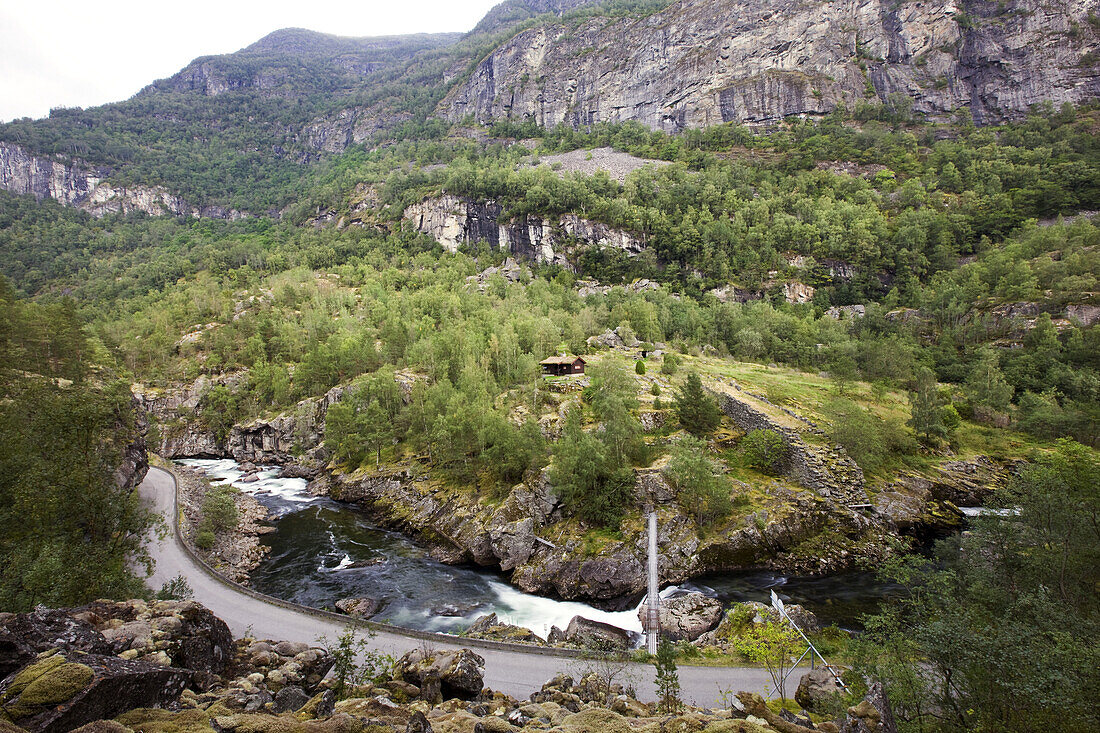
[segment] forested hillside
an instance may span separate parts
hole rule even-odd
[[[446,563],[487,566],[524,591],[624,609],[644,593],[645,507],[661,515],[664,586],[750,568],[806,576],[886,567],[912,593],[867,624],[866,644],[838,648],[887,683],[909,728],[1026,730],[1033,719],[1054,723],[1058,701],[1036,689],[1064,691],[1074,721],[1094,721],[1086,701],[1095,642],[1074,630],[1028,636],[1026,649],[1063,659],[1060,680],[1022,673],[1003,684],[983,673],[985,657],[1023,663],[1006,639],[1049,615],[1085,630],[1096,624],[1091,554],[1100,427],[1100,115],[1093,89],[1098,23],[1082,4],[964,2],[946,9],[917,4],[827,3],[826,40],[800,31],[792,41],[829,49],[802,57],[788,48],[690,47],[691,28],[715,40],[714,2],[508,0],[469,33],[350,39],[288,28],[231,55],[202,58],[124,102],[0,125],[0,368],[0,611],[138,594],[147,517],[133,494],[148,450],[168,458],[231,458],[241,464],[278,465],[386,528],[408,533]],[[781,11],[738,2],[737,38],[797,31],[809,5],[790,2]],[[688,90],[664,106],[620,104],[638,79],[674,62],[691,70],[659,81]],[[606,68],[615,33],[653,51],[653,59]],[[909,552],[969,526],[975,530],[928,563]],[[779,70],[730,82],[737,55]],[[549,376],[539,363],[560,354],[585,371]],[[1042,716],[1021,718],[1007,701],[1026,695]],[[1045,88],[1025,71],[1057,70]],[[978,610],[952,616],[955,600]]]

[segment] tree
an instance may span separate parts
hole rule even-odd
[[[1100,712],[1095,705],[1100,648],[1100,521],[1100,462],[1095,451],[1063,439],[1055,452],[1026,467],[1011,485],[997,494],[992,511],[976,518],[967,533],[938,543],[934,558],[911,557],[891,563],[884,573],[907,591],[866,624],[867,633],[859,655],[859,670],[884,681],[899,719],[910,729],[1026,731],[1049,729],[1100,730]]]
[[[720,412],[717,402],[704,391],[701,380],[696,372],[690,372],[687,376],[683,385],[675,396],[674,407],[681,426],[694,436],[700,438],[712,432],[718,425],[720,421]]]
[[[974,406],[984,407],[999,412],[1006,411],[1013,396],[1014,390],[999,368],[999,358],[992,349],[983,349],[965,382],[964,391]]]
[[[157,518],[143,506],[135,489],[115,478],[128,446],[145,449],[132,412],[129,384],[120,382],[100,388],[83,383],[64,387],[32,377],[15,384],[0,380],[6,399],[0,400],[0,568],[0,608],[15,612],[26,611],[39,604],[57,607],[81,605],[97,598],[134,598],[146,592],[137,573],[151,571],[152,563],[144,544],[147,532],[157,525]]]
[[[798,654],[805,650],[805,643],[798,632],[784,619],[774,620],[768,617],[763,624],[754,624],[750,630],[734,639],[733,644],[736,649],[753,663],[763,664],[785,704],[785,680]]]
[[[676,650],[672,642],[666,637],[662,637],[658,645],[657,654],[654,661],[655,671],[655,682],[657,690],[658,705],[661,712],[670,715],[678,713],[683,705],[680,699],[680,684],[676,662]]]
[[[223,531],[236,527],[238,520],[238,512],[234,497],[238,490],[230,486],[210,488],[207,492],[202,505],[203,523],[208,524],[214,531]]]
[[[635,370],[636,374],[641,375],[646,375],[646,366],[644,360],[637,360],[635,366]]]
[[[359,687],[368,683],[380,682],[388,677],[394,665],[395,659],[387,654],[371,649],[369,641],[375,634],[369,630],[367,638],[360,637],[354,627],[348,626],[334,642],[326,636],[319,637],[318,642],[334,660],[332,671],[334,682],[334,691],[338,699],[345,699],[351,697]]]
[[[574,408],[568,413],[561,437],[554,447],[554,459],[549,470],[549,479],[567,507],[587,522],[609,526],[619,526],[624,508],[630,499],[633,482],[633,472],[614,457],[613,452],[597,437],[583,430],[581,422],[581,410]]]
[[[745,463],[749,466],[771,474],[778,473],[783,459],[787,456],[788,447],[782,436],[776,431],[768,429],[759,429],[751,431],[741,440],[740,447]]]
[[[911,416],[907,424],[912,427],[924,444],[933,444],[940,440],[948,440],[959,423],[958,413],[941,395],[934,375],[931,370],[925,368],[918,371],[916,390],[910,393]]]
[[[681,506],[687,511],[694,513],[696,522],[700,527],[728,513],[731,507],[729,482],[722,474],[717,464],[706,456],[707,443],[693,437],[687,437],[673,445],[672,454],[664,473],[678,490]]]

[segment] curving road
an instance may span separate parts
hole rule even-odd
[[[194,592],[194,597],[226,622],[237,637],[249,632],[256,638],[297,641],[315,644],[322,635],[334,640],[348,626],[346,622],[286,607],[245,592],[218,578],[192,558],[180,545],[172,530],[162,541],[152,537],[148,543],[157,566],[147,582],[154,590],[178,575],[184,575]],[[485,685],[524,700],[560,671],[575,675],[593,663],[569,657],[507,649],[474,648],[486,661]],[[756,668],[728,668],[680,666],[679,673],[684,701],[701,706],[717,706],[718,687],[765,693],[770,684],[766,672]],[[175,481],[170,472],[151,467],[139,490],[144,501],[174,527]],[[397,632],[380,630],[368,641],[372,648],[397,656],[426,642]],[[641,700],[655,699],[653,666],[630,663],[619,680],[634,684]],[[434,640],[430,644],[437,648],[462,648],[462,641]]]

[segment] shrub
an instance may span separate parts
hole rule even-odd
[[[206,529],[198,531],[195,537],[195,545],[200,549],[205,550],[209,550],[214,546],[215,538],[213,531]]]
[[[644,360],[637,360],[635,366],[635,371],[637,375],[642,375],[646,374],[646,366]]]
[[[223,531],[236,526],[238,519],[238,513],[234,497],[236,490],[231,487],[217,487],[209,490],[204,498],[202,509],[204,523],[208,523],[211,529],[215,531]]]
[[[741,442],[741,449],[746,465],[773,475],[778,472],[780,464],[787,454],[787,446],[781,435],[776,431],[768,429],[750,431]]]

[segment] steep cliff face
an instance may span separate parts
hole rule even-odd
[[[404,219],[419,231],[433,237],[447,250],[453,252],[465,244],[487,242],[492,248],[509,252],[532,261],[572,267],[566,256],[571,245],[577,243],[620,249],[634,255],[645,248],[645,243],[632,233],[620,230],[570,214],[561,215],[555,221],[535,216],[523,216],[508,220],[502,219],[502,206],[493,202],[477,202],[454,196],[431,198],[407,208],[404,213]]]
[[[944,3],[867,0],[779,0],[683,0],[648,18],[595,18],[575,23],[542,25],[521,32],[484,59],[467,82],[455,88],[441,103],[439,113],[450,119],[532,119],[543,125],[589,125],[597,122],[635,120],[651,128],[672,131],[730,122],[763,122],[791,115],[824,114],[843,104],[850,109],[862,100],[885,101],[898,92],[910,98],[915,111],[941,117],[968,106],[979,123],[1017,116],[1038,102],[1080,102],[1100,94],[1100,66],[1091,62],[1100,44],[1088,14],[1097,8],[1093,0],[1012,0],[996,3],[979,0],[954,0]]]
[[[141,211],[151,215],[166,215],[234,219],[244,216],[241,212],[218,206],[194,207],[161,186],[118,187],[104,180],[111,172],[109,168],[92,166],[78,161],[69,164],[30,154],[20,146],[0,142],[0,189],[19,194],[33,194],[37,199],[52,198],[66,205],[80,208],[98,217],[111,213],[127,213]]]

